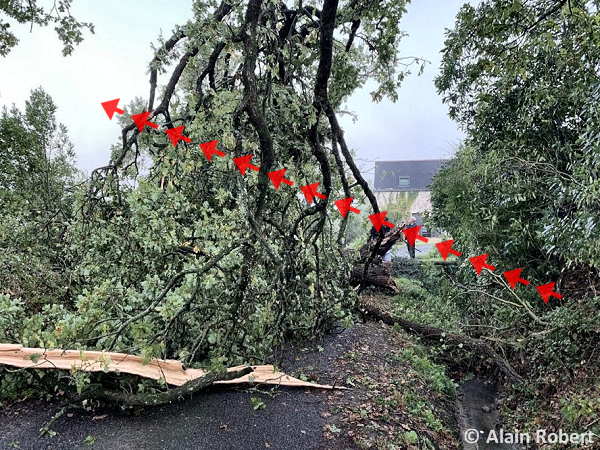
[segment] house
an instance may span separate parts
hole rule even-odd
[[[421,224],[422,213],[431,210],[431,202],[430,187],[433,177],[448,160],[443,159],[431,160],[393,161],[375,161],[374,192],[378,202],[382,207],[399,199],[403,199],[412,203],[407,208],[417,219],[417,225]]]

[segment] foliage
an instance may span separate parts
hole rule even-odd
[[[597,176],[600,152],[598,145],[597,107],[600,55],[597,7],[590,2],[514,2],[486,1],[476,8],[466,4],[459,14],[456,28],[448,33],[441,74],[436,81],[453,118],[457,119],[468,133],[468,140],[449,168],[440,172],[434,184],[433,195],[437,220],[469,249],[485,248],[496,261],[508,262],[516,267],[527,266],[537,280],[555,276],[561,267],[588,264],[595,269],[599,268],[600,240],[598,191],[600,184]]]
[[[455,28],[447,33],[441,72],[435,83],[449,108],[450,116],[458,121],[466,132],[466,140],[448,166],[439,172],[432,185],[433,220],[456,240],[455,247],[465,255],[489,254],[488,260],[497,270],[477,277],[466,260],[453,278],[465,330],[501,346],[504,354],[515,356],[514,361],[531,382],[547,385],[572,377],[579,362],[593,356],[598,335],[598,300],[597,291],[600,247],[599,144],[598,100],[600,81],[600,16],[597,2],[579,0],[541,1],[536,2],[487,0],[476,6],[464,5],[457,17]],[[564,295],[561,301],[553,298],[545,305],[534,286],[557,280],[556,289]],[[521,277],[530,281],[530,286],[510,289],[501,273],[515,268],[524,268]]]
[[[256,397],[251,397],[251,402],[254,410],[258,410],[265,409],[266,407],[266,405],[260,398]]]
[[[24,294],[13,290],[1,300],[22,325],[15,330],[0,330],[16,342],[48,348],[101,349],[137,353],[149,358],[177,358],[188,367],[218,368],[243,362],[270,360],[287,337],[308,338],[339,323],[350,324],[355,300],[348,279],[352,262],[341,254],[348,224],[332,207],[332,198],[365,196],[376,212],[375,198],[358,170],[337,121],[336,108],[370,78],[379,82],[373,98],[396,97],[396,89],[409,68],[398,66],[399,20],[405,10],[405,0],[365,3],[326,1],[322,10],[312,5],[253,0],[238,4],[194,1],[194,19],[175,29],[172,38],[158,43],[149,73],[151,89],[147,100],[136,98],[120,121],[123,127],[120,144],[113,146],[109,163],[95,170],[88,181],[66,193],[67,173],[54,173],[50,178],[58,184],[53,202],[47,202],[42,188],[39,209],[43,215],[62,218],[39,245],[42,253],[52,247],[51,259],[61,277],[50,285],[69,289]],[[23,164],[11,167],[7,202],[14,212],[31,200],[17,184],[25,181],[24,172],[39,156],[25,153],[30,146],[22,144]],[[106,374],[70,373],[69,383],[81,391],[110,379]],[[139,132],[128,116],[147,109],[161,129]],[[318,181],[327,200],[316,199],[310,208],[295,188]],[[172,145],[163,129],[183,125],[193,144]],[[231,158],[250,154],[261,172],[241,175]],[[295,186],[274,189],[266,173],[283,167]],[[35,122],[14,112],[7,116],[6,136]],[[197,144],[218,139],[218,149],[228,155],[207,160]],[[119,378],[130,392],[148,392],[165,387]],[[20,274],[15,278],[22,286],[34,286],[35,273],[29,278]],[[158,86],[158,75],[171,71],[164,87]],[[55,215],[57,206],[70,210],[65,217]],[[34,315],[27,298],[40,302]],[[19,252],[28,247],[14,240]],[[12,232],[5,231],[6,240],[15,238]],[[17,220],[11,212],[5,220]],[[48,137],[49,130],[37,134]]]
[[[0,284],[3,294],[11,295],[14,301],[21,300],[30,312],[39,312],[40,306],[65,298],[69,287],[67,281],[68,263],[65,258],[64,250],[66,227],[72,215],[73,195],[68,190],[80,177],[74,163],[74,153],[65,126],[56,122],[56,107],[49,95],[39,88],[33,90],[23,113],[14,106],[9,110],[5,107],[0,118],[0,246],[3,250],[0,255]]]
[[[388,216],[394,224],[398,224],[404,221],[408,222],[412,212],[411,207],[415,201],[418,195],[418,192],[407,192],[405,193],[399,192],[397,193],[390,193],[390,197],[386,205],[388,212]]]
[[[84,443],[88,445],[92,446],[96,443],[97,439],[97,437],[90,435],[89,435],[84,439]]]
[[[64,45],[62,52],[65,57],[73,53],[74,46],[83,41],[83,30],[87,28],[93,35],[95,27],[90,23],[80,22],[73,17],[69,11],[73,0],[61,0],[55,1],[52,7],[48,8],[40,5],[38,0],[1,0],[0,5],[0,13],[20,24],[30,24],[32,29],[34,24],[44,27],[55,23],[55,31]],[[20,41],[10,29],[11,24],[0,17],[0,56],[6,56]]]
[[[450,296],[452,291],[447,280],[441,279],[442,275],[440,270],[433,269],[427,278],[431,282],[425,283],[416,279],[404,278],[396,279],[400,293],[391,300],[397,314],[407,320],[432,326],[449,331],[457,331],[460,327],[461,312],[459,307]]]
[[[451,398],[455,398],[457,384],[448,377],[445,372],[445,368],[431,361],[419,346],[402,351],[402,357],[405,362],[409,363],[412,368],[417,372],[434,392],[447,395]]]
[[[532,282],[553,280],[567,268],[587,267],[593,278],[598,269],[599,216],[597,167],[600,151],[595,139],[597,111],[594,100],[600,80],[596,69],[600,61],[597,9],[589,2],[539,2],[535,3],[487,1],[475,8],[466,4],[458,15],[456,28],[448,33],[441,72],[436,83],[449,107],[451,116],[459,121],[467,133],[467,140],[450,164],[435,177],[432,196],[436,223],[452,235],[463,253],[488,253],[491,261],[508,269],[524,267],[523,275]],[[549,311],[535,291],[529,290],[518,293],[538,313]],[[514,319],[514,314],[501,313],[506,320]],[[472,285],[472,276],[462,280]]]
[[[343,163],[353,167],[351,153],[337,128],[334,108],[373,73],[381,84],[375,96],[387,94],[394,98],[397,82],[388,78],[396,72],[397,19],[404,11],[404,1],[355,8],[352,4],[327,3],[323,12],[310,7],[290,11],[278,3],[255,1],[243,6],[194,4],[195,19],[176,29],[173,37],[158,48],[150,73],[157,73],[178,59],[183,71],[174,71],[152,120],[165,128],[178,121],[195,144],[172,146],[164,132],[138,134],[130,124],[124,126],[125,146],[113,149],[110,167],[94,172],[87,195],[81,197],[77,207],[79,214],[69,234],[70,248],[79,264],[75,279],[80,287],[74,308],[85,313],[60,323],[66,331],[63,343],[139,352],[148,357],[181,357],[186,364],[229,364],[235,361],[268,359],[285,336],[307,337],[347,317],[354,300],[347,284],[350,262],[342,259],[338,243],[343,241],[346,222],[326,211],[327,200],[309,208],[293,189],[271,187],[265,172],[286,165],[286,177],[301,185],[322,180],[321,189],[328,197],[340,195],[361,177],[356,170],[348,175]],[[249,173],[242,177],[230,158],[251,153],[261,169],[257,183]],[[227,157],[207,160],[196,144],[216,139]],[[366,28],[379,21],[381,32],[367,38],[348,27],[354,20]],[[336,25],[339,33],[350,33],[347,45],[324,45]],[[148,169],[142,177],[136,164],[145,156]],[[152,110],[156,89],[153,85],[148,106]],[[257,9],[263,11],[260,28],[256,26]]]

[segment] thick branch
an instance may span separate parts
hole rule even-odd
[[[316,201],[314,206],[304,210],[296,221],[291,235],[295,235],[298,227],[303,219],[326,209],[331,190],[331,173],[328,159],[319,141],[318,130],[320,118],[324,105],[328,103],[328,83],[331,71],[333,42],[333,34],[335,27],[335,20],[338,3],[338,0],[326,0],[323,9],[321,16],[320,37],[320,58],[316,78],[313,106],[316,110],[316,119],[309,132],[308,136],[313,154],[319,163],[322,173],[326,199],[322,201]]]
[[[522,378],[505,359],[500,356],[493,348],[483,341],[466,336],[449,333],[447,333],[440,329],[426,325],[412,322],[391,314],[370,303],[361,305],[367,313],[389,325],[393,325],[397,324],[407,331],[412,332],[436,341],[442,341],[449,344],[466,348],[491,358],[501,371],[505,373],[510,380],[520,383],[524,381]]]
[[[156,406],[168,404],[182,399],[198,391],[210,386],[216,381],[237,379],[252,372],[252,368],[248,367],[238,371],[232,371],[210,372],[204,376],[190,381],[181,386],[170,389],[164,392],[143,394],[132,394],[125,392],[112,391],[100,385],[94,385],[77,400],[91,399],[90,398],[102,400],[108,403],[130,407],[135,407]]]
[[[269,183],[268,173],[273,165],[275,158],[272,138],[265,120],[258,106],[258,92],[256,74],[255,75],[258,52],[257,27],[261,9],[262,0],[250,0],[246,11],[245,24],[242,32],[244,47],[245,61],[242,73],[242,79],[244,86],[244,97],[242,101],[243,108],[248,115],[250,122],[257,132],[261,149],[261,164],[259,174],[259,194],[255,214],[256,218],[260,217],[264,208],[266,193]]]

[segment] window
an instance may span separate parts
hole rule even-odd
[[[398,186],[401,187],[409,187],[410,185],[410,177],[406,176],[400,176],[398,180]]]

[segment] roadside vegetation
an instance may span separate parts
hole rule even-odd
[[[370,322],[359,326],[361,330],[366,330],[364,341],[358,343],[340,359],[338,370],[345,376],[345,385],[352,388],[350,395],[342,391],[333,393],[329,396],[328,409],[324,416],[334,424],[326,427],[324,435],[328,442],[328,448],[335,450],[351,448],[368,449],[413,449],[458,448],[459,440],[454,412],[454,404],[457,384],[447,373],[445,366],[433,362],[430,348],[400,328]],[[365,300],[379,303],[387,301],[386,295],[373,292],[365,295]]]
[[[252,0],[242,3],[194,2],[194,17],[158,44],[149,68],[149,98],[132,101],[119,119],[123,129],[107,164],[86,177],[77,171],[66,127],[56,122],[56,106],[42,88],[33,91],[24,109],[3,109],[0,127],[0,342],[47,348],[100,349],[141,354],[146,358],[175,358],[187,366],[219,370],[238,363],[270,361],[288,339],[307,339],[339,325],[352,326],[359,301],[348,282],[353,263],[344,250],[364,244],[371,224],[350,214],[344,219],[332,208],[332,199],[355,197],[374,213],[380,212],[374,194],[358,169],[336,115],[346,97],[374,80],[373,100],[396,99],[398,87],[411,68],[423,67],[420,59],[401,60],[399,22],[407,7],[403,0],[364,3],[325,1],[322,8]],[[359,387],[369,406],[339,405],[340,422],[352,426],[326,429],[334,438],[343,429],[354,444],[366,448],[431,448],[438,443],[455,443],[454,425],[448,413],[459,376],[482,376],[503,382],[508,397],[500,407],[506,427],[600,433],[600,295],[600,7],[597,1],[575,0],[502,1],[484,0],[476,6],[464,5],[447,37],[436,87],[467,138],[433,182],[431,225],[453,239],[463,257],[451,265],[435,266],[430,253],[416,262],[395,262],[392,273],[401,289],[395,297],[363,292],[362,302],[373,302],[414,331],[418,323],[435,342],[423,342],[396,329],[394,340],[385,342],[386,361],[375,361],[369,346],[347,353],[348,384]],[[92,385],[141,395],[166,390],[165,383],[102,374],[0,368],[0,406],[26,396],[84,395]],[[66,22],[58,32],[69,53],[89,24]],[[146,106],[162,131],[138,131],[129,118]],[[266,173],[285,166],[297,185],[274,190]],[[229,156],[252,155],[262,172],[241,176]],[[326,198],[309,206],[294,187],[317,182]],[[163,129],[182,125],[194,144],[173,146]],[[216,140],[228,157],[207,161],[197,144]],[[397,223],[409,215],[409,198],[397,198],[390,206],[391,220]],[[520,268],[531,285],[509,288],[501,272]],[[467,257],[483,254],[497,270],[476,275]],[[543,302],[535,287],[552,280],[562,297]],[[0,56],[17,44],[14,34],[0,32]],[[56,21],[39,10],[35,23]],[[25,20],[23,14],[7,11],[15,20]],[[488,359],[476,351],[485,346]]]
[[[524,386],[517,387],[502,410],[520,430],[565,428],[574,432],[600,432],[598,390],[600,366],[596,343],[600,335],[599,283],[600,256],[600,163],[598,99],[600,56],[600,36],[598,3],[586,1],[507,2],[490,0],[475,6],[465,5],[458,14],[455,28],[447,33],[441,72],[435,83],[449,108],[450,116],[459,122],[467,135],[465,141],[447,167],[439,172],[432,185],[433,222],[455,239],[455,246],[465,255],[489,254],[488,260],[497,268],[494,273],[486,271],[478,278],[468,263],[460,265],[452,276],[453,302],[460,310],[462,331],[492,343],[527,378]],[[523,267],[522,276],[532,284],[509,289],[501,272]],[[534,287],[554,280],[562,299],[551,298],[545,305]]]

